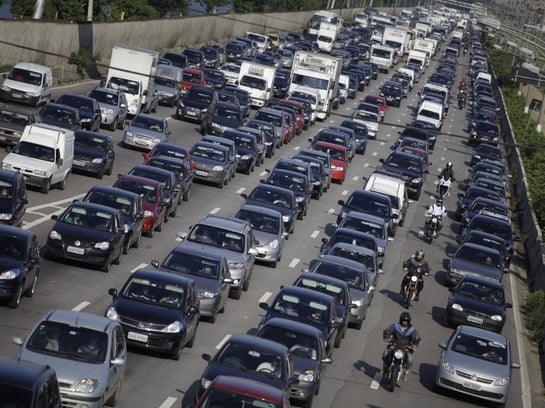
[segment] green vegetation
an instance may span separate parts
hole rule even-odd
[[[531,339],[538,342],[545,329],[545,291],[541,290],[538,290],[527,295],[525,305],[524,307],[527,327],[530,331]]]

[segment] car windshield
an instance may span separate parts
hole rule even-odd
[[[72,326],[65,324],[49,321],[42,321],[31,335],[26,346],[30,350],[37,353],[49,355],[59,358],[78,361],[85,363],[98,364],[103,363],[107,355],[108,345],[108,334],[102,331],[98,331],[78,326]]]
[[[0,109],[0,123],[9,123],[14,125],[25,126],[30,123],[31,118],[29,114],[20,113],[4,109]],[[6,125],[1,125],[4,126]]]
[[[332,296],[337,304],[344,304],[343,287],[332,283],[325,283],[315,279],[307,277],[302,277],[296,281],[295,286],[302,287],[310,289]]]
[[[240,109],[233,109],[229,107],[218,105],[215,110],[214,116],[215,115],[216,116],[223,117],[229,119],[234,119],[240,121],[241,119],[241,113]]]
[[[122,214],[126,215],[130,215],[131,211],[132,204],[129,198],[121,196],[115,196],[110,193],[105,193],[98,191],[92,191],[85,199],[85,201],[93,203],[100,204],[113,208],[120,210]]]
[[[281,220],[279,218],[256,212],[249,211],[245,210],[240,210],[236,217],[240,219],[248,221],[250,225],[255,231],[259,231],[271,234],[278,234],[280,231]]]
[[[249,199],[253,200],[272,204],[281,207],[290,209],[293,208],[293,202],[291,196],[283,192],[279,191],[275,191],[262,188],[256,188],[249,197]]]
[[[272,306],[273,310],[282,314],[293,317],[296,317],[311,324],[325,325],[329,324],[328,319],[328,305],[313,298],[309,299],[292,294],[280,294],[277,298]]]
[[[274,185],[286,188],[296,192],[306,192],[306,186],[305,179],[302,177],[293,176],[288,174],[277,172],[273,170],[273,171],[267,180],[268,184]]]
[[[486,303],[496,305],[502,305],[505,303],[504,296],[504,292],[501,288],[495,287],[490,286],[482,283],[470,281],[462,281],[457,288],[456,292],[460,295]]]
[[[378,216],[382,218],[390,218],[390,212],[388,207],[385,202],[376,201],[371,198],[367,197],[363,195],[353,194],[348,200],[345,205],[348,210],[352,210]]]
[[[382,240],[386,239],[384,226],[374,222],[354,217],[346,216],[343,221],[339,227],[347,228],[370,234]]]
[[[13,259],[21,261],[26,259],[27,253],[27,245],[26,238],[7,233],[5,233],[0,235],[0,258],[6,258]],[[3,269],[8,269],[8,266]]]
[[[161,86],[168,87],[166,88],[176,89],[178,85],[173,79],[171,79],[163,77],[157,76],[159,77],[155,77],[155,84]]]
[[[133,192],[141,196],[144,202],[156,204],[157,200],[157,192],[155,186],[149,185],[140,184],[131,181],[121,180],[114,186],[125,190]]]
[[[226,345],[220,352],[217,357],[216,362],[222,365],[246,372],[254,372],[258,375],[280,379],[284,371],[283,366],[283,360],[280,355],[276,355],[269,351],[257,349],[249,345],[235,343],[231,342]],[[222,401],[221,407],[229,406]]]
[[[183,150],[174,148],[164,144],[158,144],[156,148],[155,148],[153,152],[153,156],[159,156],[159,155],[177,158],[180,159],[185,159],[187,155],[185,151]]]
[[[138,81],[132,80],[116,77],[112,77],[108,83],[107,87],[114,90],[118,90],[122,92],[127,93],[130,95],[136,95],[139,93],[140,85]]]
[[[131,125],[132,126],[139,128],[150,130],[157,132],[164,132],[163,121],[152,118],[146,117],[139,115],[137,115],[133,121]]]
[[[104,232],[113,232],[114,222],[114,218],[112,213],[97,210],[90,208],[81,207],[77,206],[73,206],[63,213],[59,219],[59,221],[67,224],[71,224]]]
[[[202,257],[189,253],[174,250],[166,257],[161,266],[164,268],[177,272],[204,278],[217,280],[219,276],[220,265],[218,260],[209,258]]]
[[[172,188],[171,179],[168,175],[158,171],[157,172],[153,171],[148,171],[144,169],[140,168],[134,168],[128,173],[131,175],[142,177],[158,181],[162,183],[167,190],[169,190]]]
[[[20,141],[11,152],[16,153],[16,154],[33,158],[49,162],[54,162],[55,152],[53,148],[48,147],[24,141]]]
[[[317,144],[312,148],[326,153],[330,155],[331,159],[342,161],[346,161],[346,152],[342,150],[329,147]]]
[[[181,308],[184,304],[184,288],[177,285],[137,277],[133,277],[127,282],[122,291],[121,296],[127,299],[142,303],[147,303],[170,308]]]
[[[376,239],[371,236],[362,236],[356,232],[352,233],[347,230],[341,231],[337,230],[328,242],[328,246],[332,246],[338,243],[345,243],[353,245],[356,245],[376,251],[377,247]]]
[[[282,126],[282,116],[278,115],[275,115],[260,111],[258,111],[254,117],[254,119],[259,120],[266,122],[271,123],[275,126],[278,127]]]
[[[244,252],[244,246],[245,238],[243,234],[204,224],[197,224],[191,231],[187,239],[189,241],[217,247],[240,253]]]
[[[184,70],[183,75],[183,80],[184,82],[197,83],[197,84],[201,82],[202,77],[202,73],[200,72],[196,73],[187,71]],[[189,60],[193,62],[191,58]]]
[[[362,252],[348,249],[340,247],[334,246],[329,255],[337,256],[345,258],[361,263],[365,266],[367,271],[372,273],[376,272],[375,269],[375,258],[369,254]]]
[[[492,268],[501,269],[501,258],[499,253],[492,252],[486,251],[482,251],[469,245],[464,245],[459,248],[454,256],[456,259],[460,259],[469,262]]]
[[[96,100],[100,103],[103,103],[117,106],[119,98],[117,94],[112,92],[108,92],[96,90],[94,90],[88,95]]]
[[[386,161],[384,165],[390,166],[395,168],[404,169],[415,171],[421,171],[422,168],[420,159],[415,158],[411,158],[406,155],[391,154]]]
[[[74,115],[74,111],[70,108],[65,109],[61,107],[55,106],[56,107],[46,105],[40,112],[40,115],[45,122],[50,121],[54,121],[70,125],[74,125],[76,122],[76,116]]]
[[[292,355],[316,361],[318,356],[319,344],[317,338],[303,333],[296,332],[283,328],[265,325],[259,334],[259,337],[268,339],[285,345],[290,351]]]
[[[347,282],[348,286],[352,288],[360,290],[364,290],[365,284],[365,275],[363,269],[359,270],[347,267],[342,265],[324,262],[320,262],[314,269],[312,272],[336,278]]]
[[[195,91],[189,90],[184,99],[197,101],[205,104],[209,104],[211,103],[213,99],[213,95],[212,94],[207,92]]]
[[[60,97],[57,101],[57,103],[74,107],[80,111],[93,112],[93,104],[91,100],[78,96],[65,94]]]
[[[471,335],[463,333],[459,333],[453,340],[451,347],[452,351],[482,360],[502,365],[506,365],[508,361],[508,349],[506,343],[499,343],[492,340]]]
[[[87,134],[82,134],[76,131],[75,140],[75,146],[80,148],[87,149],[94,151],[102,152],[107,150],[107,141],[104,137],[100,137]]]
[[[192,150],[192,156],[196,158],[203,158],[208,159],[214,161],[222,162],[226,161],[227,156],[225,150],[218,149],[213,147],[196,144]]]
[[[260,397],[254,397],[247,395],[247,391],[242,391],[238,393],[220,389],[212,388],[200,406],[203,408],[230,407],[278,408],[282,407],[278,404],[266,401],[265,401]]]

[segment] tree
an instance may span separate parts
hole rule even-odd
[[[35,3],[35,0],[19,0],[17,1],[12,1],[10,11],[12,15],[16,18],[30,17],[33,15]],[[0,4],[3,2],[0,0]]]
[[[216,8],[230,4],[230,0],[200,0],[200,4],[205,8],[207,14],[214,14],[216,10]]]

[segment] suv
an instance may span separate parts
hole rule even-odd
[[[228,261],[230,274],[233,281],[231,285],[232,297],[238,300],[243,292],[248,290],[256,256],[258,253],[252,229],[249,222],[232,217],[226,217],[214,215],[209,215],[198,221],[190,228],[190,232],[181,234],[181,237],[190,242],[194,242],[220,249],[224,254]]]

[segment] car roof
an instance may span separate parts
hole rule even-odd
[[[327,147],[327,148],[341,151],[346,152],[347,148],[344,146],[332,143],[321,141],[316,141],[315,143],[314,141],[314,146],[318,146]],[[342,133],[343,132],[337,132],[345,136],[347,135]]]
[[[33,231],[20,228],[10,225],[4,224],[0,224],[0,234],[21,237],[26,237],[27,240],[36,235]]]
[[[205,245],[195,242],[184,240],[171,251],[178,253],[183,253],[195,256],[221,261],[225,257],[219,251],[215,251],[209,246]]]
[[[192,284],[193,279],[189,278],[177,273],[166,273],[162,270],[154,269],[143,268],[139,269],[131,274],[130,278],[136,277],[138,278],[147,279],[178,285],[188,286]]]
[[[42,320],[63,323],[68,325],[87,328],[105,332],[112,325],[117,323],[105,317],[99,315],[78,311],[55,309],[57,310],[52,310],[47,313]]]
[[[248,221],[243,220],[233,217],[229,217],[209,214],[202,218],[197,221],[194,225],[200,224],[212,226],[239,232],[244,233],[245,229],[249,228],[249,224]]]
[[[116,180],[115,184],[122,180],[127,181],[138,184],[143,184],[152,186],[156,187],[162,184],[161,182],[156,180],[143,177],[125,174],[124,175],[120,175],[120,177]]]
[[[299,297],[307,299],[311,299],[322,302],[327,303],[331,303],[335,301],[332,296],[310,289],[295,286],[291,285],[285,285],[279,291],[274,299],[276,300],[281,295],[288,294]]]
[[[368,221],[382,225],[386,224],[387,223],[384,218],[379,217],[365,212],[361,212],[356,210],[350,210],[346,215],[346,217],[350,217]]]
[[[284,193],[291,194],[289,195],[294,195],[294,193],[292,190],[282,187],[265,183],[260,183],[255,187],[253,191],[254,191],[258,189],[263,189],[271,191],[278,191]]]
[[[204,136],[196,143],[202,142],[206,142],[215,144],[226,145],[230,145],[234,146],[236,144],[233,140],[218,136],[208,134]]]
[[[204,146],[212,148],[217,148],[218,150],[222,150],[226,152],[229,152],[229,148],[225,145],[223,143],[212,141],[204,140],[202,139],[198,141],[192,146],[192,148],[196,146]],[[228,140],[233,143],[235,142],[230,139],[223,138],[224,140]]]
[[[285,330],[289,330],[304,334],[315,337],[321,337],[322,331],[316,327],[309,324],[300,322],[296,320],[278,317],[273,317],[265,322],[262,327],[272,326],[280,328]],[[311,274],[310,275],[318,277],[324,277],[329,278],[325,275]]]
[[[139,164],[141,165],[136,165],[129,171],[135,170],[139,170],[148,172],[152,172],[158,174],[160,174],[166,177],[171,177],[173,173],[172,172],[172,171],[157,167],[144,164]]]
[[[457,251],[464,247],[472,248],[472,249],[484,252],[488,252],[490,254],[501,255],[499,251],[495,249],[482,245],[466,242],[459,246]]]
[[[0,383],[10,385],[14,385],[28,389],[32,389],[37,377],[41,376],[44,372],[48,371],[55,372],[47,365],[40,364],[29,361],[15,359],[5,356],[0,356]]]
[[[356,269],[360,271],[362,270],[362,263],[344,257],[333,255],[321,255],[319,259],[320,262],[334,264],[349,268]]]
[[[316,281],[321,283],[328,284],[343,288],[348,290],[348,284],[346,281],[326,275],[318,274],[310,272],[303,272],[295,279],[294,283],[303,279],[308,279]]]
[[[210,385],[210,389],[219,389],[247,396],[251,398],[255,398],[265,402],[270,402],[280,406],[284,400],[284,391],[278,388],[252,379],[234,376],[220,375],[215,378]]]
[[[274,217],[281,218],[282,217],[282,213],[281,213],[277,210],[270,208],[262,206],[255,205],[249,204],[244,204],[240,207],[239,211],[242,210],[266,215]]]
[[[88,209],[95,211],[105,212],[110,214],[119,212],[119,209],[118,209],[100,204],[90,202],[80,201],[75,201],[70,205],[69,209],[71,207],[78,207]]]
[[[492,340],[497,343],[502,344],[508,344],[510,339],[498,333],[488,330],[477,327],[465,325],[460,325],[457,329],[458,333],[466,334],[478,337],[483,337]],[[452,337],[455,338],[455,336]]]
[[[92,192],[101,192],[108,195],[117,196],[122,196],[131,200],[132,201],[136,199],[136,198],[140,196],[136,193],[130,191],[115,187],[111,187],[103,185],[95,185],[90,188],[86,195]]]
[[[287,355],[289,352],[287,346],[277,342],[271,340],[258,337],[253,335],[243,334],[233,334],[230,338],[226,343],[236,343],[258,348],[268,350],[276,354],[282,354]]]

